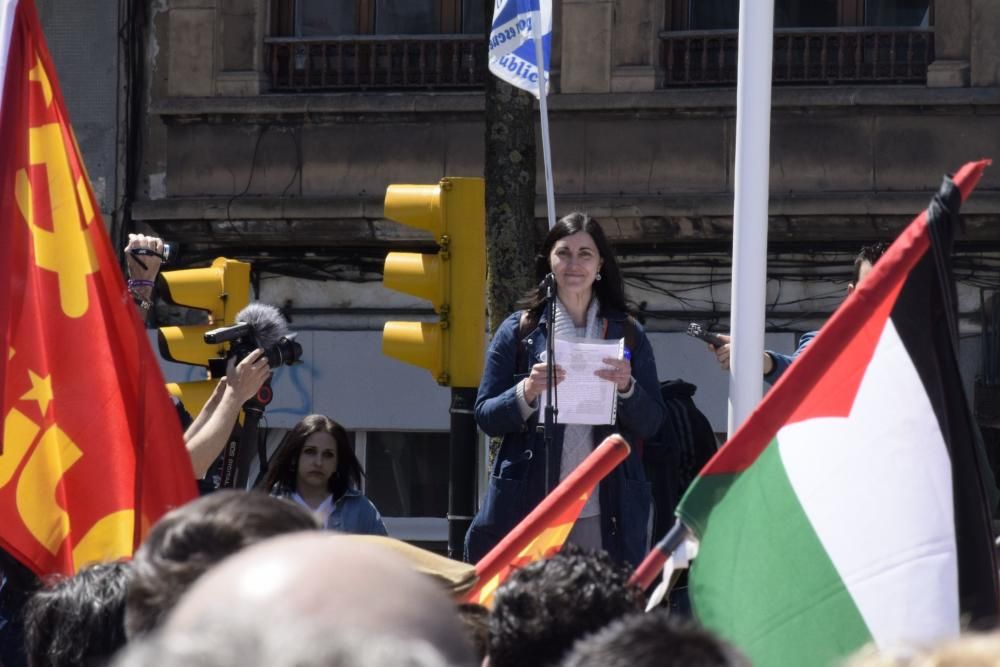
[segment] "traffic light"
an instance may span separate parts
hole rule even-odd
[[[445,178],[435,185],[390,185],[387,189],[384,204],[385,217],[408,226],[431,231],[441,250],[436,254],[392,252],[386,256],[383,282],[386,287],[428,300],[440,317],[438,322],[386,322],[381,345],[384,354],[429,370],[439,384],[455,387],[478,387],[483,362],[485,338],[485,226],[484,181],[478,178]]]
[[[204,341],[204,333],[215,328],[234,324],[236,314],[249,304],[251,264],[219,257],[209,267],[161,272],[160,295],[171,304],[208,311],[211,320],[205,325],[170,326],[160,327],[158,338],[160,353],[164,358],[174,362],[202,366],[209,369],[211,379],[198,382],[171,383],[167,385],[168,391],[181,400],[192,415],[196,415],[207,400],[219,378],[225,373],[225,362],[228,344],[209,344]]]

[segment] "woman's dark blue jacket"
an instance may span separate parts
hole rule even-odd
[[[547,322],[544,313],[536,328],[519,341],[518,330],[522,312],[515,312],[500,325],[490,345],[475,407],[476,422],[483,431],[493,437],[502,436],[502,443],[492,468],[486,497],[466,536],[465,555],[467,561],[475,563],[494,546],[542,500],[545,494],[544,435],[536,430],[539,417],[538,410],[526,421],[521,417],[516,394],[516,384],[526,377],[531,366],[539,362],[546,346]],[[651,437],[657,432],[664,413],[653,353],[649,342],[640,326],[633,321],[634,337],[631,359],[635,390],[628,399],[619,398],[616,425],[594,426],[594,443],[598,444],[611,433],[620,432],[632,447],[629,456],[600,483],[599,490],[604,548],[618,561],[638,565],[646,554],[651,495],[636,445],[639,439]],[[564,426],[556,425],[550,456],[550,489],[558,485]],[[599,314],[607,320],[605,339],[625,338],[627,314],[610,310]],[[520,356],[516,350],[519,344],[524,346]]]

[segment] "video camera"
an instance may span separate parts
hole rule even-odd
[[[204,335],[204,341],[212,345],[230,341],[229,356],[238,363],[259,347],[264,351],[271,368],[277,368],[283,365],[293,365],[301,360],[303,348],[295,339],[296,334],[288,332],[286,320],[275,307],[253,302],[236,315],[236,324],[208,331]]]

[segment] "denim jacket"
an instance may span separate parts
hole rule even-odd
[[[805,349],[810,344],[812,340],[818,333],[818,331],[810,331],[803,334],[800,339],[798,346],[792,355],[786,355],[769,350],[765,351],[771,357],[773,364],[771,372],[764,375],[765,381],[772,385],[778,381],[791,364]]]
[[[538,326],[524,337],[525,352],[520,357],[525,368],[518,368],[518,330],[521,312],[515,312],[501,324],[491,342],[475,406],[476,422],[489,436],[502,437],[502,443],[492,469],[486,497],[466,536],[465,555],[467,561],[476,562],[492,548],[542,500],[545,494],[545,468],[544,435],[537,431],[539,411],[524,420],[519,409],[516,388],[532,365],[538,363],[546,347],[547,319],[544,313]],[[654,436],[665,413],[650,342],[636,322],[634,348],[631,357],[634,392],[627,398],[618,398],[616,425],[594,426],[593,436],[595,446],[612,433],[620,432],[633,448],[628,457],[599,484],[603,546],[615,560],[637,565],[647,553],[651,492],[644,474],[637,446],[639,439]],[[556,425],[550,455],[549,488],[555,488],[559,481],[564,425]],[[599,313],[607,320],[606,339],[624,338],[626,315],[618,310]]]
[[[366,496],[356,489],[350,488],[333,504],[333,509],[326,522],[324,528],[345,533],[387,535],[387,531],[382,521],[380,514],[374,505]],[[291,500],[289,494],[277,492],[273,494]]]

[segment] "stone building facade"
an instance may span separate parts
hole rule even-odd
[[[389,248],[430,248],[427,238],[381,218],[385,186],[483,174],[484,136],[482,77],[487,76],[482,22],[490,3],[477,0],[362,1],[332,4],[312,0],[161,0],[151,4],[146,42],[146,115],[132,221],[182,245],[181,263],[196,264],[222,254],[254,260],[260,298],[286,307],[312,356],[310,376],[278,380],[295,399],[274,414],[271,426],[287,426],[306,411],[326,411],[356,432],[369,451],[389,432],[431,435],[447,430],[447,395],[425,372],[379,357],[378,334],[385,319],[429,316],[428,306],[380,288],[380,263]],[[992,0],[778,0],[771,135],[768,320],[774,346],[792,348],[795,334],[815,327],[839,304],[853,254],[862,243],[889,239],[928,202],[943,173],[1000,147],[1000,5]],[[679,334],[691,319],[727,326],[735,132],[734,0],[555,0],[552,92],[549,102],[557,212],[583,209],[601,219],[621,254],[634,299],[643,303],[656,346],[661,379],[684,377],[700,385],[697,401],[720,431],[725,422],[725,379],[701,346]],[[968,231],[960,249],[964,368],[970,390],[976,377],[1000,379],[984,340],[993,334],[992,298],[1000,277],[1000,171],[992,169],[966,208]],[[544,232],[544,192],[538,192],[536,235]],[[385,465],[407,467],[402,458]]]
[[[144,169],[146,188],[135,217],[163,229],[176,229],[194,243],[230,242],[237,233],[244,242],[283,245],[385,245],[402,233],[379,224],[379,204],[386,185],[395,182],[431,182],[446,174],[481,174],[483,97],[476,86],[388,82],[402,66],[388,35],[273,37],[282,8],[323,3],[252,0],[167,0],[154,15],[150,44],[151,87]],[[664,83],[680,59],[733,59],[731,46],[679,49],[677,36],[699,32],[670,29],[677,3],[670,0],[568,0],[556,5],[555,92],[550,101],[556,196],[560,210],[584,208],[612,223],[615,238],[644,244],[729,238],[735,131],[735,93],[725,74],[688,77],[695,83]],[[1000,22],[1000,8],[986,0],[962,0],[933,6],[932,47],[923,46],[915,77],[905,72],[907,48],[920,51],[897,34],[896,75],[871,73],[854,79],[831,71],[810,75],[824,84],[800,85],[777,76],[790,59],[776,45],[771,158],[772,242],[816,242],[879,238],[922,206],[943,171],[987,152],[999,139],[1000,49],[991,35]],[[800,28],[818,33],[810,47],[786,42],[799,57],[843,58],[836,45],[859,33],[878,34],[879,27]],[[970,210],[975,216],[996,214],[1000,176],[989,174]],[[483,77],[482,49],[460,54],[464,65]],[[975,219],[969,239],[991,240],[989,221]],[[353,44],[323,37],[355,38],[356,55],[337,58],[333,51]],[[378,72],[358,64],[374,44]],[[362,80],[333,81],[340,69],[353,67]],[[868,61],[890,47],[862,43]],[[434,43],[434,39],[416,35],[412,44]],[[321,69],[331,79],[324,84],[315,79]],[[821,37],[828,45],[822,54],[814,45]]]

